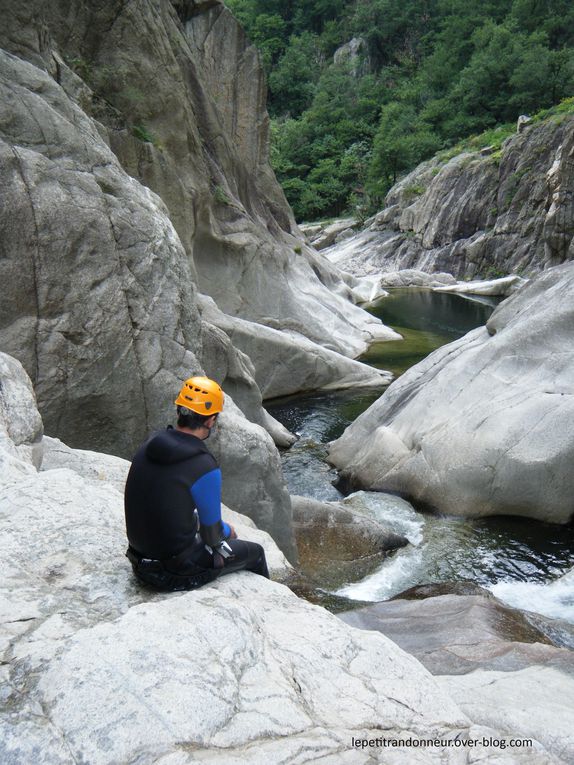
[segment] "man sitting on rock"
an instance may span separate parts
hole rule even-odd
[[[176,429],[170,427],[155,434],[140,447],[133,460],[125,486],[125,516],[129,546],[126,554],[138,579],[158,589],[167,590],[184,590],[193,589],[211,581],[221,574],[241,570],[246,570],[269,577],[264,550],[259,544],[238,540],[234,528],[221,520],[221,473],[216,461],[204,442],[209,436],[223,407],[224,396],[219,384],[205,377],[192,377],[185,382],[175,402],[178,416]]]

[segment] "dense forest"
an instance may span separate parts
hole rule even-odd
[[[574,95],[574,2],[567,0],[390,0],[225,0],[259,50],[267,74],[272,125],[272,164],[299,221],[348,213],[363,215],[375,210],[396,178],[438,151],[455,146],[461,139],[497,128],[498,137],[510,133],[519,114],[533,114]]]

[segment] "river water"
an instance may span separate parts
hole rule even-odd
[[[336,593],[351,599],[371,601],[385,600],[416,584],[469,580],[485,586],[510,605],[574,622],[574,573],[569,573],[574,565],[574,529],[515,517],[468,519],[419,513],[406,502],[389,501],[388,496],[370,492],[360,492],[348,499],[394,530],[406,536],[412,544],[391,556],[380,569],[361,582],[351,582]],[[411,289],[398,289],[371,307],[370,311],[402,335],[404,340],[373,345],[361,360],[374,366],[392,371],[396,377],[436,348],[461,336],[486,322],[498,301],[489,298],[471,299],[459,295]],[[326,463],[327,443],[335,438],[380,395],[382,390],[321,392],[274,401],[268,408],[271,414],[299,436],[298,442],[283,454],[283,469],[290,492],[323,500],[342,500],[343,496],[333,484],[338,474]]]

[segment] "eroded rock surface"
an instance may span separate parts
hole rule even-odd
[[[515,672],[478,671],[462,676],[451,676],[439,678],[442,687],[450,692],[472,720],[478,724],[487,725],[495,723],[498,729],[506,732],[511,730],[518,736],[525,738],[533,737],[564,762],[571,762],[574,757],[574,736],[572,732],[571,713],[574,703],[574,677],[551,667],[535,665]]]
[[[333,589],[366,576],[378,567],[390,552],[408,544],[408,539],[391,531],[382,524],[355,511],[342,503],[317,501],[306,497],[292,496],[293,522],[298,547],[300,564],[302,572],[323,588]]]
[[[533,665],[548,666],[572,675],[574,683],[574,653],[566,648],[553,645],[551,640],[520,611],[506,606],[487,592],[475,587],[476,594],[433,594],[431,586],[425,598],[403,599],[402,594],[390,601],[373,604],[358,610],[338,615],[347,623],[362,629],[374,629],[385,634],[409,653],[415,656],[435,675],[459,675],[477,671],[515,672]]]
[[[494,296],[502,296],[506,297],[512,294],[527,283],[524,279],[515,275],[511,275],[506,277],[490,280],[478,280],[467,282],[459,282],[453,285],[449,284],[442,286],[435,286],[434,290],[440,292],[450,292],[468,294]]]
[[[570,721],[574,690],[574,653],[570,650],[556,647],[520,612],[505,606],[487,593],[468,595],[440,595],[411,600],[396,599],[339,615],[346,623],[367,630],[377,630],[417,657],[439,680],[443,688],[453,695],[471,719],[478,724],[496,726],[507,733],[511,730],[522,737],[538,739],[560,759],[570,763],[574,752],[574,738]]]
[[[219,310],[212,299],[200,296],[200,304],[203,317],[212,324],[223,330],[230,339],[234,347],[242,350],[253,361],[253,375],[264,398],[273,398],[308,390],[365,386],[383,386],[391,381],[392,373],[382,371],[343,356],[332,349],[319,346],[295,331],[289,331],[269,327],[225,314]],[[399,335],[391,330],[381,340],[399,339]]]
[[[512,273],[528,276],[574,258],[574,211],[572,193],[574,182],[574,117],[566,116],[531,124],[504,142],[501,150],[493,153],[465,152],[446,161],[438,157],[420,165],[392,188],[385,200],[385,207],[370,221],[367,229],[325,251],[327,257],[344,269],[358,275],[392,272],[404,269],[417,269],[430,273],[445,271],[461,279],[491,278]]]
[[[443,346],[403,375],[331,445],[330,458],[350,483],[373,489],[398,491],[453,515],[480,516],[496,514],[520,515],[558,523],[567,523],[573,514],[574,475],[571,468],[574,457],[574,407],[571,382],[574,376],[574,355],[572,344],[574,285],[574,265],[568,264],[550,269],[499,306],[484,327],[474,330],[456,342]]]
[[[7,763],[39,762],[66,765],[84,761],[96,765],[140,763],[288,763],[300,759],[330,762],[401,762],[401,749],[364,754],[353,747],[352,738],[380,738],[382,725],[386,739],[501,737],[497,730],[472,725],[422,665],[382,635],[355,631],[327,612],[302,601],[282,585],[245,572],[233,574],[191,593],[159,594],[138,586],[123,553],[125,546],[122,497],[115,486],[128,465],[119,458],[71,450],[53,439],[47,443],[45,471],[37,472],[29,446],[38,439],[37,415],[22,419],[21,402],[33,406],[33,397],[20,365],[1,357],[3,380],[0,413],[0,453],[23,465],[19,475],[12,471],[0,475],[0,679],[0,758]],[[242,536],[263,543],[274,575],[289,572],[289,566],[269,536],[225,511]],[[430,752],[420,749],[416,762],[471,762],[467,753],[450,750]],[[558,761],[537,744],[519,761],[544,764]],[[515,762],[486,747],[502,764]]]
[[[201,368],[226,366],[232,392],[252,390],[237,399],[253,422],[266,426],[280,442],[289,438],[259,410],[253,374],[228,344],[226,365],[210,358],[221,349],[212,328],[202,323],[197,307],[196,286],[214,297],[222,310],[308,338],[300,356],[312,368],[317,343],[345,356],[358,356],[383,326],[351,303],[353,290],[331,264],[304,244],[268,163],[268,119],[264,109],[264,86],[255,51],[222,2],[172,4],[166,0],[131,3],[76,4],[69,13],[56,2],[18,4],[4,1],[0,88],[6,116],[0,127],[0,181],[9,192],[3,209],[1,277],[12,286],[0,310],[0,347],[19,358],[31,376],[48,432],[73,446],[95,448],[129,456],[147,432],[163,424],[168,410],[164,393]],[[337,364],[327,370],[336,386]],[[213,55],[224,48],[227,56]]]

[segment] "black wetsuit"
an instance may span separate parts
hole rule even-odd
[[[156,434],[139,449],[132,462],[125,487],[125,516],[129,546],[127,554],[137,578],[160,589],[175,590],[193,589],[212,580],[223,573],[244,569],[269,577],[263,548],[256,543],[229,539],[231,528],[221,520],[221,475],[216,461],[201,439],[181,431],[169,428]],[[223,541],[231,550],[226,550]]]

